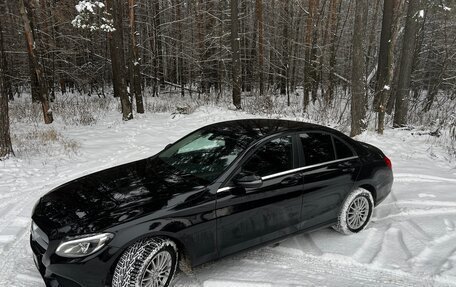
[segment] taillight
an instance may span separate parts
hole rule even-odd
[[[387,165],[389,169],[392,169],[392,163],[390,159],[386,156],[384,156],[384,161],[386,165]]]

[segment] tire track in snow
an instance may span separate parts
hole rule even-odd
[[[442,273],[444,271],[442,268],[447,262],[449,257],[456,252],[456,231],[452,231],[434,240],[427,245],[420,253],[413,257],[410,261],[412,263],[414,272],[433,275]]]
[[[427,200],[400,200],[390,203],[383,203],[375,208],[378,209],[383,209],[392,205],[399,207],[399,208],[404,207],[414,206],[433,207],[456,207],[456,202],[445,201]]]
[[[359,263],[349,257],[333,254],[325,254],[321,256],[306,254],[293,254],[285,253],[279,248],[266,247],[257,251],[249,252],[242,260],[237,255],[195,270],[195,274],[206,287],[259,286],[289,286],[350,286],[446,286],[440,283],[439,279],[428,276],[417,277],[407,273],[383,268],[374,264],[368,265]],[[175,287],[189,286],[183,279],[176,281]]]
[[[452,215],[456,214],[456,208],[445,208],[423,209],[413,209],[403,208],[399,213],[387,215],[387,216],[379,218],[374,218],[372,222],[379,223],[383,223],[384,221],[389,222],[399,222],[407,220],[411,218],[428,217],[439,215]]]
[[[407,231],[415,238],[421,242],[424,243],[432,240],[432,236],[431,236],[427,233],[415,222],[411,219],[410,220],[404,221],[400,223],[405,229]]]
[[[372,263],[377,254],[380,252],[381,245],[383,241],[384,235],[387,228],[369,228],[364,231],[369,233],[368,235],[362,244],[357,251],[353,254],[353,258],[361,263]]]
[[[395,182],[456,182],[456,179],[443,177],[426,175],[422,174],[402,173],[396,173],[395,172],[394,177]]]
[[[374,263],[384,247],[386,232],[390,229],[391,225],[392,224],[390,224],[385,227],[384,226],[384,230],[381,234],[381,236],[377,242],[376,246],[375,244],[375,249],[373,249],[370,255],[365,260],[366,263],[370,263],[370,264]]]

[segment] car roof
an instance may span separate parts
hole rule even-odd
[[[208,131],[214,131],[239,135],[239,137],[248,137],[250,142],[252,141],[256,141],[267,136],[287,131],[308,130],[318,130],[336,133],[340,133],[332,129],[320,125],[304,122],[288,120],[276,119],[255,118],[251,119],[242,119],[219,122],[204,127],[201,129]]]

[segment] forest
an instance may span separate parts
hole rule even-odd
[[[320,209],[323,218],[342,219],[336,208],[344,202],[345,192],[358,187],[360,175],[374,177],[380,189],[388,188],[388,195],[380,205],[369,199],[371,214],[363,232],[345,236],[326,228],[294,235],[279,242],[237,254],[187,270],[185,252],[172,256],[181,259],[172,287],[359,286],[456,286],[456,0],[0,0],[0,286],[40,287],[62,285],[44,278],[34,264],[58,262],[44,273],[74,287],[77,283],[52,273],[70,262],[76,272],[82,265],[93,270],[77,279],[90,280],[103,273],[86,259],[111,264],[122,248],[104,249],[85,257],[64,260],[53,251],[67,238],[75,242],[71,221],[86,226],[90,233],[115,231],[95,228],[105,215],[114,226],[133,224],[136,230],[163,230],[165,236],[178,233],[205,246],[200,252],[220,252],[219,245],[213,248],[206,242],[220,240],[226,217],[239,211],[231,238],[241,238],[246,234],[258,236],[249,243],[271,238],[258,232],[301,215],[300,228],[312,220]],[[308,166],[304,157],[311,148],[299,142],[300,135],[293,136],[291,169],[277,174],[305,173],[289,184],[274,177],[266,188],[252,193],[229,188],[233,182],[223,179],[203,182],[176,169],[175,174],[162,176],[161,165],[151,164],[156,155],[191,132],[217,122],[256,118],[281,119],[319,124],[346,134],[352,144],[363,148],[349,151],[350,157],[340,160],[334,139],[332,161]],[[40,220],[33,224],[35,210],[46,211],[55,223],[60,216],[71,220],[50,231],[50,249],[34,263],[33,234],[38,235]],[[142,217],[140,226],[133,218],[144,211],[161,219],[155,224]],[[190,164],[206,168],[206,163],[195,156]],[[233,138],[242,140],[242,133],[223,130]],[[42,199],[60,189],[52,202]],[[385,164],[382,174],[368,171]],[[234,178],[233,164],[223,172]],[[270,213],[259,214],[255,201]],[[193,225],[198,236],[181,227]],[[177,211],[175,218],[164,217],[168,211]],[[363,168],[355,172],[348,160]],[[370,193],[376,197],[376,188],[368,188]],[[228,155],[230,161],[244,158]],[[197,213],[190,207],[200,203]],[[251,126],[263,134],[261,126]],[[313,146],[324,151],[323,144]],[[248,151],[259,149],[256,143]],[[152,211],[163,204],[161,211]]]
[[[0,5],[0,157],[13,155],[15,141],[21,146],[21,135],[15,129],[18,123],[43,122],[50,125],[53,121],[92,126],[101,110],[117,109],[125,122],[139,115],[158,112],[190,113],[197,107],[207,105],[220,106],[262,116],[286,115],[335,126],[354,137],[369,128],[383,134],[385,127],[408,129],[419,127],[426,133],[443,138],[442,142],[454,155],[456,136],[456,6],[455,1],[408,0],[230,0],[167,0],[142,1],[134,0],[78,1],[64,0],[1,0]]]

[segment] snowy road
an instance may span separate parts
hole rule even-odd
[[[343,236],[329,229],[294,236],[274,247],[267,247],[233,256],[197,268],[192,275],[179,274],[174,282],[176,286],[237,286],[456,286],[456,171],[444,157],[444,153],[439,147],[430,145],[427,136],[413,136],[410,132],[387,130],[383,137],[367,133],[359,138],[380,147],[392,160],[395,178],[392,194],[375,211],[373,221],[363,233],[350,236]],[[249,116],[230,111],[213,109],[200,109],[192,115],[173,117],[164,114],[150,115],[125,123],[119,122],[117,113],[110,115],[102,122],[92,127],[75,127],[71,129],[56,125],[56,129],[67,137],[78,141],[82,145],[78,153],[69,157],[61,152],[50,158],[11,159],[0,163],[0,286],[43,287],[43,283],[34,265],[28,244],[29,218],[34,202],[47,191],[69,180],[91,172],[151,155],[157,152],[168,143],[203,125],[217,121]],[[17,124],[12,128],[28,128]]]

